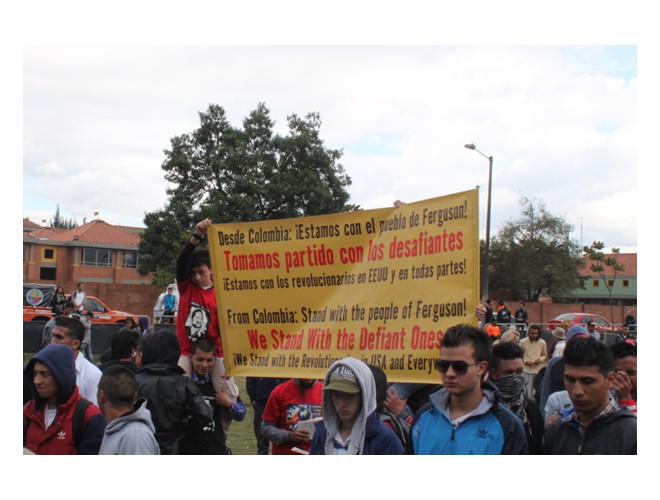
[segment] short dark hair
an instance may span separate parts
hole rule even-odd
[[[492,347],[492,353],[490,363],[491,368],[495,369],[499,369],[501,361],[519,359],[523,359],[523,352],[521,347],[516,342],[500,342]]]
[[[383,409],[385,400],[387,396],[387,386],[388,384],[387,377],[384,371],[378,367],[373,365],[368,365],[373,375],[375,383],[376,389],[376,404],[377,402],[376,412],[380,413]]]
[[[541,331],[541,327],[539,325],[535,324],[530,324],[532,325],[529,325],[527,330],[534,330],[538,332],[540,335]]]
[[[491,355],[491,341],[489,337],[486,333],[475,327],[465,324],[460,324],[448,328],[442,337],[441,344],[442,348],[447,347],[451,348],[471,344],[474,350],[474,355],[475,361],[480,362],[484,361],[489,362]]]
[[[113,365],[104,370],[98,384],[98,388],[103,391],[105,396],[112,406],[121,408],[126,407],[132,407],[136,397],[136,379],[133,373],[126,367],[119,365]]]
[[[176,333],[164,330],[144,334],[140,339],[138,349],[142,354],[142,365],[147,365],[155,362],[177,365],[181,351],[178,339]]]
[[[75,306],[72,301],[66,301],[64,304],[64,308],[69,308],[74,309],[75,307]]]
[[[123,327],[111,337],[111,353],[112,359],[117,360],[130,357],[132,353],[132,349],[136,349],[139,343],[140,336],[138,332],[125,327]]]
[[[614,361],[627,357],[637,357],[637,345],[626,342],[616,342],[609,346],[609,351],[612,356]]]
[[[211,352],[215,354],[217,351],[216,345],[207,338],[199,338],[192,343],[190,352],[192,356],[199,350],[206,353],[210,353]]]
[[[55,320],[55,325],[64,328],[68,330],[68,336],[74,339],[74,340],[78,340],[82,343],[84,340],[85,332],[85,328],[83,324],[79,319],[71,317],[60,317]]]
[[[189,272],[193,269],[205,265],[211,270],[211,260],[209,250],[205,247],[197,248],[192,254],[189,261]]]
[[[602,374],[607,375],[612,369],[612,356],[606,344],[592,337],[572,337],[566,344],[563,355],[564,365],[585,367],[586,366],[597,366]]]

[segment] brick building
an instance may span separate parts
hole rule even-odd
[[[162,290],[151,284],[152,275],[142,276],[136,271],[139,258],[138,247],[143,229],[109,224],[101,220],[95,220],[71,229],[57,229],[41,226],[24,217],[23,222],[23,282],[62,285],[66,293],[70,293],[78,282],[85,283],[88,294],[98,297],[112,308],[136,314],[151,316],[154,302]]]

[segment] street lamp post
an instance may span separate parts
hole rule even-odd
[[[490,240],[491,200],[492,178],[492,174],[493,156],[487,156],[476,148],[474,144],[465,144],[465,148],[473,150],[477,152],[489,160],[488,192],[487,207],[487,215],[486,238],[485,250],[484,269],[484,278],[483,282],[482,298],[487,299],[488,297],[489,283],[489,252]]]

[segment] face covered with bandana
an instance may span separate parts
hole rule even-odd
[[[520,358],[509,360],[500,360],[499,365],[497,369],[491,368],[491,375],[492,381],[498,389],[500,402],[506,406],[514,413],[526,420],[525,410],[527,397],[526,390],[525,381],[522,375],[523,371],[523,360]]]

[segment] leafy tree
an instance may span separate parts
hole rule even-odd
[[[56,209],[54,216],[50,219],[49,224],[49,228],[55,228],[70,229],[78,227],[77,221],[73,218],[66,218],[61,216],[59,204],[57,204]]]
[[[496,234],[490,246],[491,288],[512,291],[520,300],[533,302],[538,300],[541,295],[549,295],[556,299],[564,297],[574,290],[579,279],[578,269],[581,265],[579,244],[568,237],[572,227],[561,217],[555,216],[548,212],[543,201],[531,200],[523,196],[520,201],[521,209],[520,218],[506,222]]]
[[[614,322],[612,295],[613,290],[618,273],[625,271],[624,266],[618,262],[616,255],[620,255],[620,248],[611,248],[611,255],[606,255],[603,251],[605,247],[603,242],[594,241],[591,246],[583,246],[584,255],[591,260],[590,270],[598,275],[605,284],[608,291],[611,317],[610,320],[613,324]]]
[[[267,220],[326,214],[359,209],[357,205],[349,205],[347,187],[351,182],[340,163],[342,151],[326,148],[320,136],[321,119],[318,113],[309,113],[303,118],[294,114],[288,117],[288,133],[283,136],[273,133],[274,123],[266,106],[261,102],[243,121],[241,128],[230,125],[223,107],[211,103],[206,111],[199,113],[200,125],[195,131],[171,138],[162,167],[169,185],[167,191],[168,201],[162,209],[144,215],[145,229],[139,249],[140,253],[139,270],[141,274],[158,273],[159,286],[165,284],[174,276],[176,256],[196,222],[207,216],[216,223]]]

